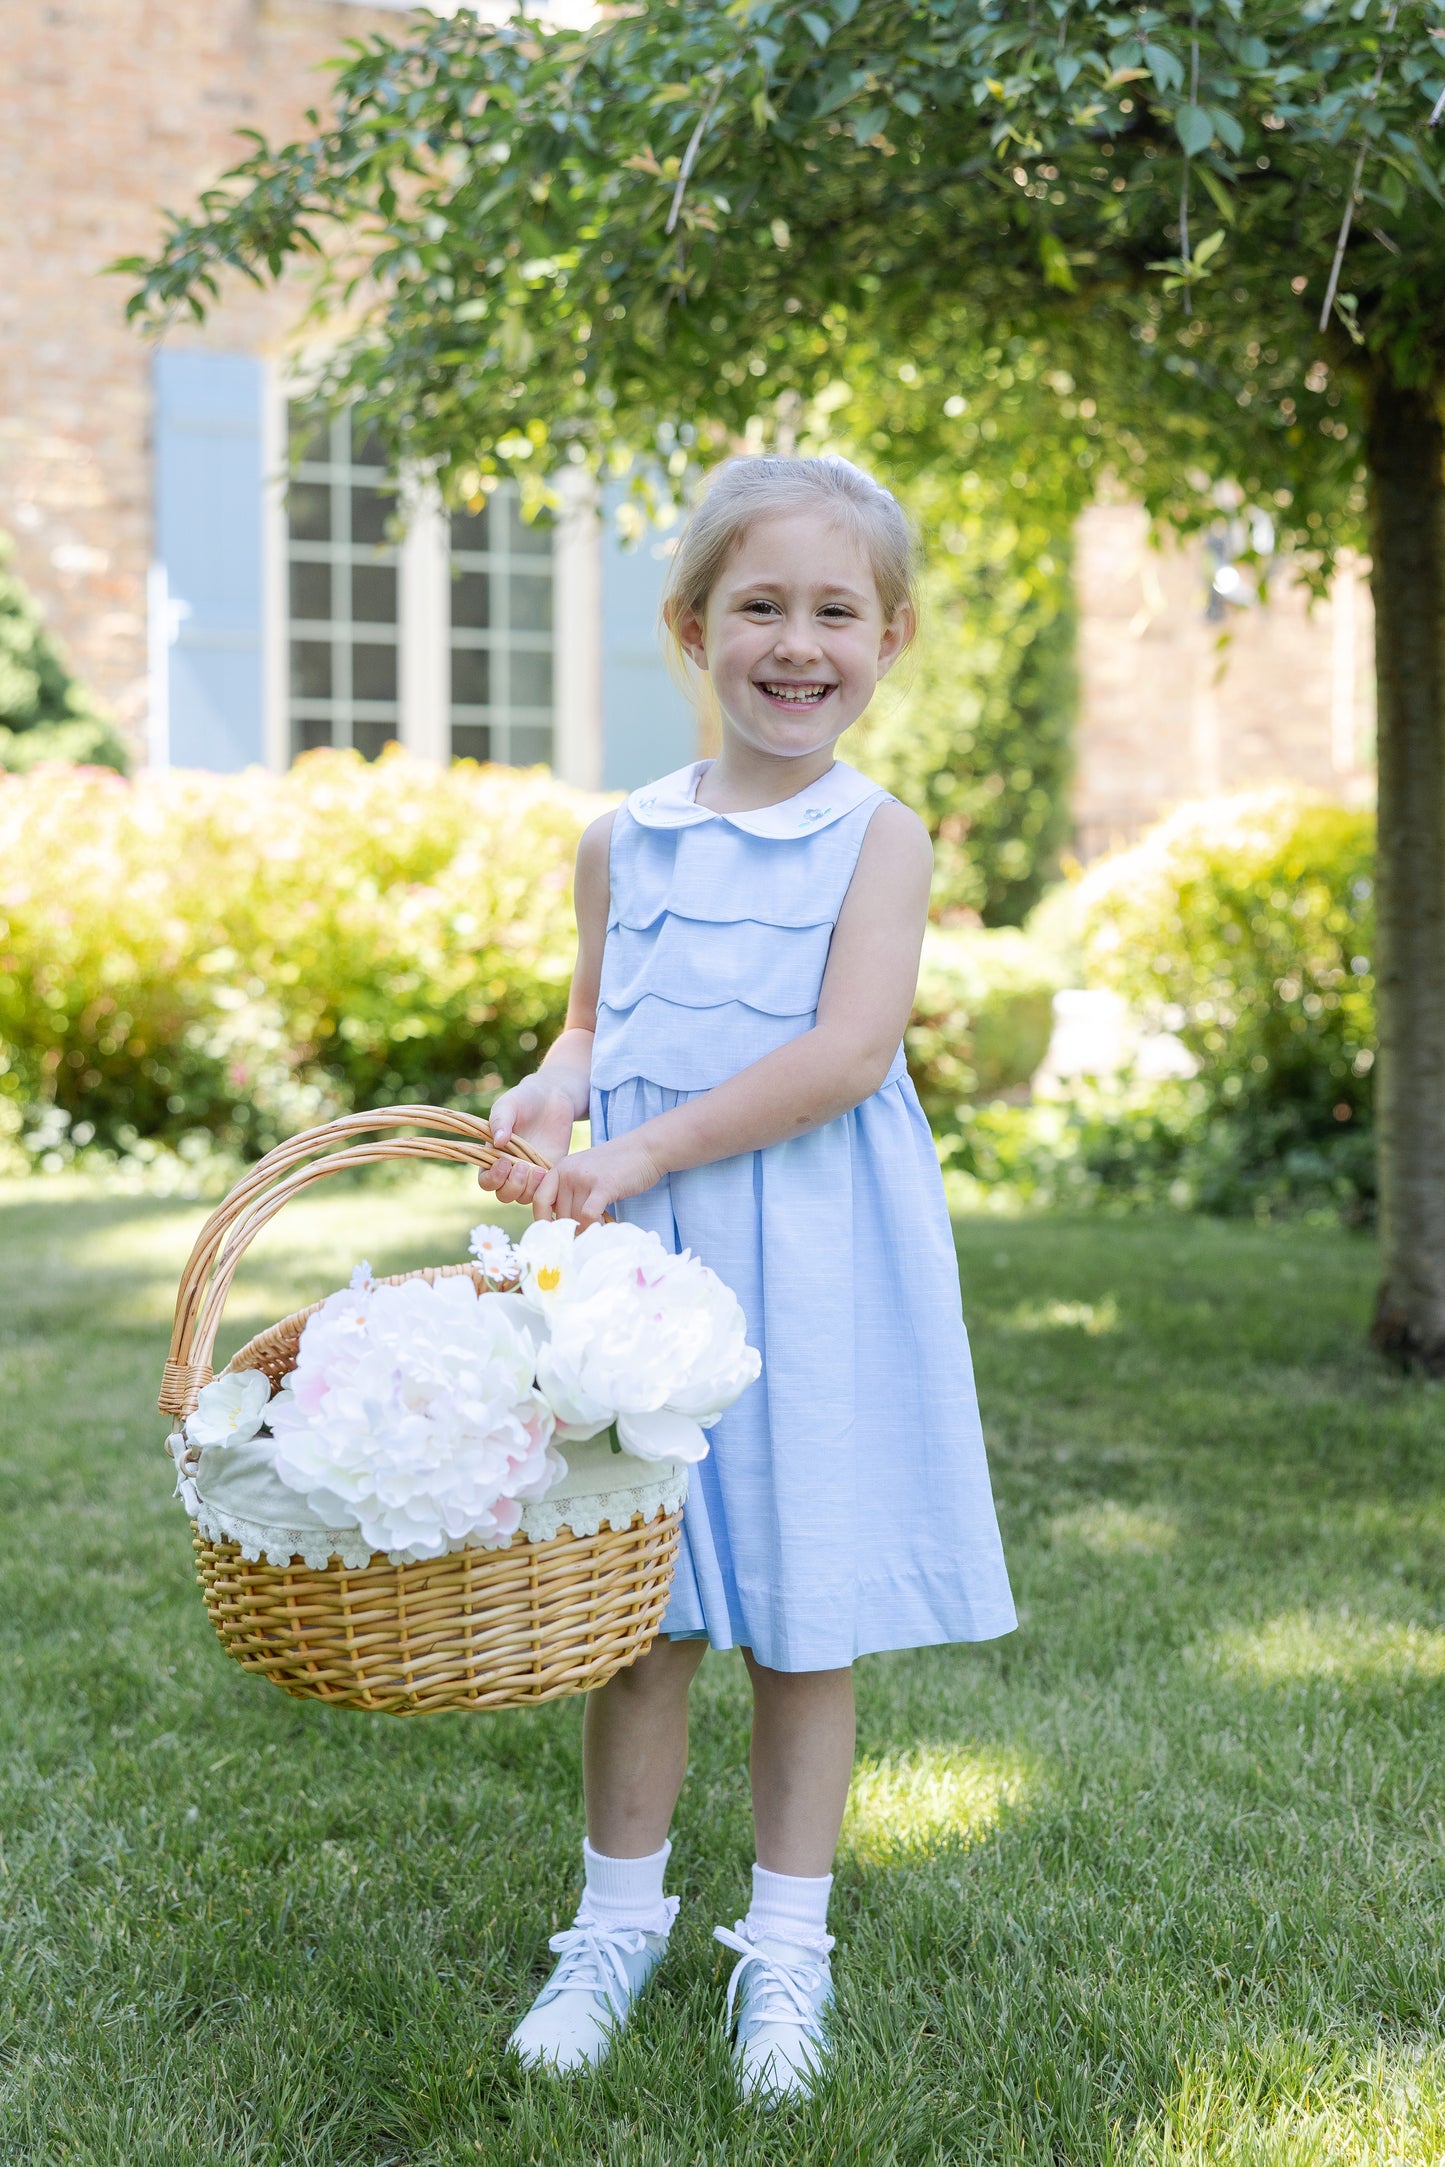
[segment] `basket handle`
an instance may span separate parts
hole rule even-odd
[[[551,1162],[519,1138],[511,1138],[505,1151],[495,1144],[487,1120],[457,1111],[423,1106],[399,1106],[346,1116],[288,1139],[255,1164],[207,1219],[196,1240],[180,1281],[171,1341],[159,1398],[160,1412],[183,1419],[194,1409],[200,1389],[212,1379],[211,1355],[236,1268],[255,1235],[295,1196],[314,1182],[353,1167],[400,1159],[437,1160],[486,1168],[507,1156],[544,1168]],[[371,1141],[351,1141],[370,1132],[425,1126],[441,1134],[403,1136],[373,1135]]]

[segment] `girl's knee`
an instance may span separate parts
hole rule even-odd
[[[705,1643],[658,1641],[631,1665],[617,1672],[600,1691],[628,1699],[664,1698],[686,1692],[701,1660]]]

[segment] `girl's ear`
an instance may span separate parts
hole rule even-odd
[[[882,679],[912,643],[917,631],[916,615],[912,605],[905,603],[885,628],[880,642],[878,658],[878,677]]]
[[[699,671],[706,673],[708,666],[706,653],[703,623],[696,610],[689,605],[680,602],[666,619],[670,633],[687,657]]]

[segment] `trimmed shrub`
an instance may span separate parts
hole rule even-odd
[[[906,1034],[907,1059],[924,1111],[936,1133],[946,1133],[959,1122],[961,1107],[1026,1087],[1047,1049],[1052,1027],[1052,997],[1061,982],[1044,953],[1022,933],[1013,928],[948,930],[931,927],[926,934],[914,1014]]]
[[[87,769],[0,780],[0,1103],[46,1133],[126,1152],[138,1138],[204,1140],[252,1155],[309,1122],[343,1111],[405,1101],[475,1105],[533,1065],[562,1022],[573,953],[570,870],[579,832],[597,804],[539,774],[461,765],[444,772],[391,753],[371,766],[352,753],[318,752],[279,778],[257,770],[232,778],[180,771],[128,782]]]
[[[1192,1081],[1145,1084],[1122,1078],[1081,1081],[1053,1101],[1026,1109],[968,1106],[940,1139],[945,1163],[984,1186],[1000,1184],[1034,1201],[1151,1203],[1258,1216],[1317,1209],[1358,1223],[1372,1215],[1375,1192],[1373,1125],[1373,822],[1370,814],[1279,791],[1183,807],[1138,846],[1094,866],[1051,914],[1056,942],[1070,916],[1089,984],[1117,990],[1148,1025],[1177,1033],[1200,1064]]]
[[[1114,987],[1156,1026],[1174,1029],[1198,1061],[1209,1106],[1248,1123],[1273,1125],[1273,1140],[1334,1141],[1341,1126],[1368,1127],[1373,1110],[1374,1000],[1373,817],[1368,813],[1279,791],[1183,807],[1140,844],[1091,870],[1079,887],[1088,982]]]

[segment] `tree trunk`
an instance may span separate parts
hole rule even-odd
[[[1437,392],[1397,388],[1382,365],[1371,387],[1365,446],[1370,479],[1378,696],[1379,825],[1377,886],[1378,1112],[1382,1273],[1372,1334],[1377,1349],[1402,1362],[1445,1375],[1445,442]]]

